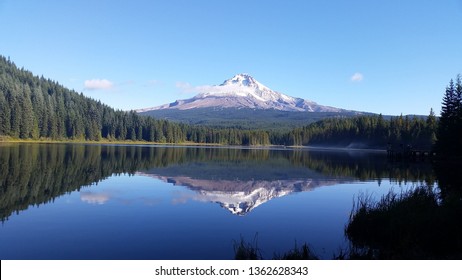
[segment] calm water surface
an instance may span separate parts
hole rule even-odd
[[[348,246],[343,233],[355,198],[360,194],[379,196],[393,188],[399,190],[434,181],[432,168],[424,164],[390,163],[381,152],[314,150],[286,150],[223,148],[120,146],[110,145],[31,144],[1,144],[0,149],[0,217],[3,221],[0,230],[0,259],[232,259],[234,255],[233,245],[242,237],[249,242],[257,238],[264,259],[289,250],[296,244],[309,243],[319,257],[329,258],[340,249]]]

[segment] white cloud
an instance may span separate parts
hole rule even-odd
[[[235,91],[242,91],[247,89],[243,88],[238,85],[229,85],[223,86],[213,85],[209,85],[193,86],[190,84],[186,82],[176,82],[176,87],[180,90],[182,94],[188,94],[209,93],[223,93]]]
[[[197,93],[197,87],[195,87],[190,84],[186,82],[176,82],[175,86],[182,91],[180,92],[183,93],[187,94],[191,93]]]
[[[81,191],[80,196],[81,201],[91,204],[97,204],[101,205],[104,204],[110,199],[110,195],[106,193],[100,193],[86,192],[82,192]]]
[[[114,87],[114,84],[110,81],[106,79],[92,79],[90,80],[85,80],[84,84],[84,88],[87,90],[105,90],[110,89]]]
[[[356,72],[358,73],[354,73],[351,78],[351,81],[355,82],[359,82],[363,80],[364,77],[362,73]]]

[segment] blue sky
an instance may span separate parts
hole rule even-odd
[[[439,114],[444,90],[450,80],[462,71],[462,0],[420,1],[391,0],[383,1],[352,0],[348,1],[260,1],[252,0],[214,1],[196,0],[143,1],[31,0],[0,0],[0,54],[8,57],[19,66],[56,81],[116,108],[125,110],[151,107],[195,96],[194,87],[218,84],[238,73],[249,73],[260,82],[274,90],[293,96],[312,100],[320,104],[356,110],[387,114],[428,114],[431,107]]]

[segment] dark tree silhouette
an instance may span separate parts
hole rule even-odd
[[[461,76],[458,74],[455,85],[453,80],[451,79],[443,97],[441,115],[437,132],[436,150],[443,156],[459,157],[462,156],[462,87]]]

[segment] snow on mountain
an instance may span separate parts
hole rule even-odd
[[[190,109],[214,107],[223,108],[241,108],[264,109],[272,109],[284,111],[330,112],[346,112],[346,110],[327,106],[320,105],[312,101],[293,97],[274,91],[260,83],[251,76],[247,74],[238,74],[217,86],[207,86],[201,87],[202,92],[192,98],[183,100],[178,100],[172,103],[156,107],[148,108],[137,110],[137,112],[145,112],[154,110],[169,109],[173,109],[186,110]]]

